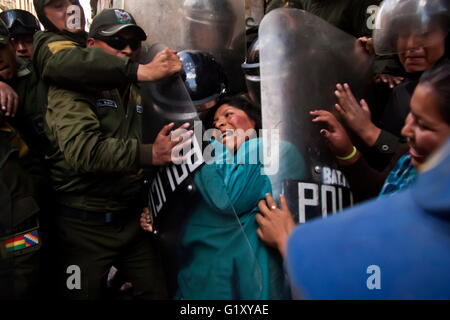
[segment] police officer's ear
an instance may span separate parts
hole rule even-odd
[[[95,41],[97,41],[93,38],[88,38],[87,41],[86,45],[89,49],[89,47],[94,47],[95,45]]]

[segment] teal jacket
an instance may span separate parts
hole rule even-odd
[[[216,151],[214,162],[205,165],[196,175],[194,179],[199,192],[198,198],[190,212],[182,239],[183,264],[178,276],[178,298],[187,299],[287,299],[291,295],[286,281],[281,257],[277,251],[265,245],[258,237],[256,231],[258,227],[255,216],[258,211],[257,205],[259,201],[265,198],[265,194],[273,192],[269,178],[262,171],[263,166],[258,156],[256,163],[251,164],[242,162],[261,150],[262,139],[251,139],[243,144],[233,156],[221,143],[213,142]],[[293,153],[303,166],[303,161],[297,152]],[[299,175],[304,171],[301,167]]]

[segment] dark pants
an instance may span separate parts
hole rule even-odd
[[[72,299],[99,299],[107,297],[107,276],[112,265],[118,268],[123,278],[133,285],[132,294],[134,298],[143,299],[167,299],[167,294],[160,256],[151,235],[141,230],[139,223],[139,214],[135,212],[131,214],[121,213],[119,218],[108,222],[58,215],[56,226],[58,232],[59,250],[59,271],[60,277],[59,285],[62,296]]]
[[[34,299],[39,298],[39,278],[40,252],[39,247],[33,247],[21,251],[19,254],[5,258],[0,258],[0,300],[7,299],[7,300],[24,299]]]

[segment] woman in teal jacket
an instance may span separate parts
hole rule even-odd
[[[258,227],[255,216],[258,211],[258,202],[265,198],[266,193],[272,193],[272,186],[268,176],[264,174],[262,155],[263,140],[255,135],[246,137],[242,132],[253,129],[259,129],[260,117],[257,110],[245,99],[238,97],[223,100],[215,111],[213,125],[218,130],[211,144],[215,154],[213,159],[205,164],[196,174],[194,179],[198,192],[189,211],[189,217],[184,227],[181,243],[182,264],[178,274],[178,286],[177,299],[290,299],[290,291],[286,281],[281,257],[277,251],[267,246],[259,239],[256,231]],[[303,158],[293,146],[284,142],[280,142],[280,157],[288,156],[292,158],[292,166],[285,171],[290,173],[292,179],[300,179],[304,171]]]

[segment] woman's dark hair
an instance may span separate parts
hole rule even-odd
[[[214,115],[218,108],[223,105],[227,104],[243,111],[247,114],[249,118],[255,122],[255,130],[257,131],[262,128],[262,124],[260,107],[254,104],[249,97],[245,94],[238,94],[240,95],[227,96],[219,100],[215,107],[211,109],[210,113],[205,121],[206,126],[212,128],[214,120]]]
[[[439,110],[444,120],[450,125],[450,62],[446,62],[428,70],[421,76],[419,84],[422,85],[426,85],[430,86],[435,93],[438,100],[439,106]]]

